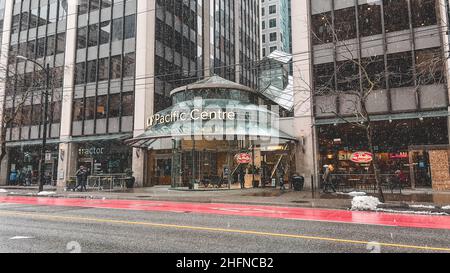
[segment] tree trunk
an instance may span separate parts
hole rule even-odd
[[[378,161],[378,157],[376,155],[373,145],[373,130],[372,125],[369,121],[369,123],[366,130],[369,147],[371,154],[372,152],[373,158],[373,165],[375,178],[376,182],[376,186],[380,200],[383,204],[385,201],[381,183],[381,179]]]

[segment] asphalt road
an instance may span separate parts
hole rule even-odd
[[[50,253],[87,252],[135,252],[142,253],[163,252],[216,253],[242,252],[323,253],[367,253],[373,250],[383,252],[450,252],[450,230],[403,228],[395,227],[292,220],[251,217],[216,215],[175,212],[152,212],[108,209],[6,204],[0,204],[0,252]]]

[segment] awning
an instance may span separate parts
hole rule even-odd
[[[113,140],[122,141],[128,139],[132,137],[132,133],[124,133],[122,134],[101,135],[99,136],[91,136],[73,137],[67,140],[55,139],[49,139],[45,142],[50,145],[52,144],[67,143],[79,143],[83,142],[102,141],[109,141]],[[42,145],[42,138],[37,140],[17,141],[13,142],[9,142],[5,145],[8,147],[35,146]]]

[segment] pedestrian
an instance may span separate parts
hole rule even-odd
[[[241,189],[245,189],[245,167],[241,164],[239,171],[239,180],[241,188]]]
[[[74,189],[72,190],[74,191],[78,190],[79,187],[82,192],[83,188],[83,181],[85,173],[83,164],[81,165],[75,174],[76,178],[76,185]]]
[[[12,185],[16,185],[17,179],[17,172],[16,170],[12,170],[10,174],[9,181],[11,186]]]
[[[324,193],[328,193],[328,188],[331,188],[336,194],[336,190],[332,180],[332,175],[331,175],[334,169],[332,165],[325,165],[325,172],[322,178],[323,178],[324,192]]]
[[[281,192],[282,191],[286,190],[285,186],[284,179],[285,172],[283,166],[280,164],[277,169],[277,178],[279,182],[280,188]]]
[[[19,185],[23,186],[25,183],[25,169],[21,169],[23,170],[19,170],[18,173],[18,185]]]
[[[25,180],[26,186],[30,186],[32,181],[32,173],[30,169],[29,168],[26,172],[25,176]]]
[[[82,186],[81,190],[82,192],[84,188],[84,191],[87,191],[87,179],[89,175],[90,171],[90,170],[84,167],[83,166],[82,182]]]

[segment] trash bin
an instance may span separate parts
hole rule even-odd
[[[292,179],[293,187],[295,191],[302,191],[304,186],[304,182],[305,180],[303,176],[293,176]]]

